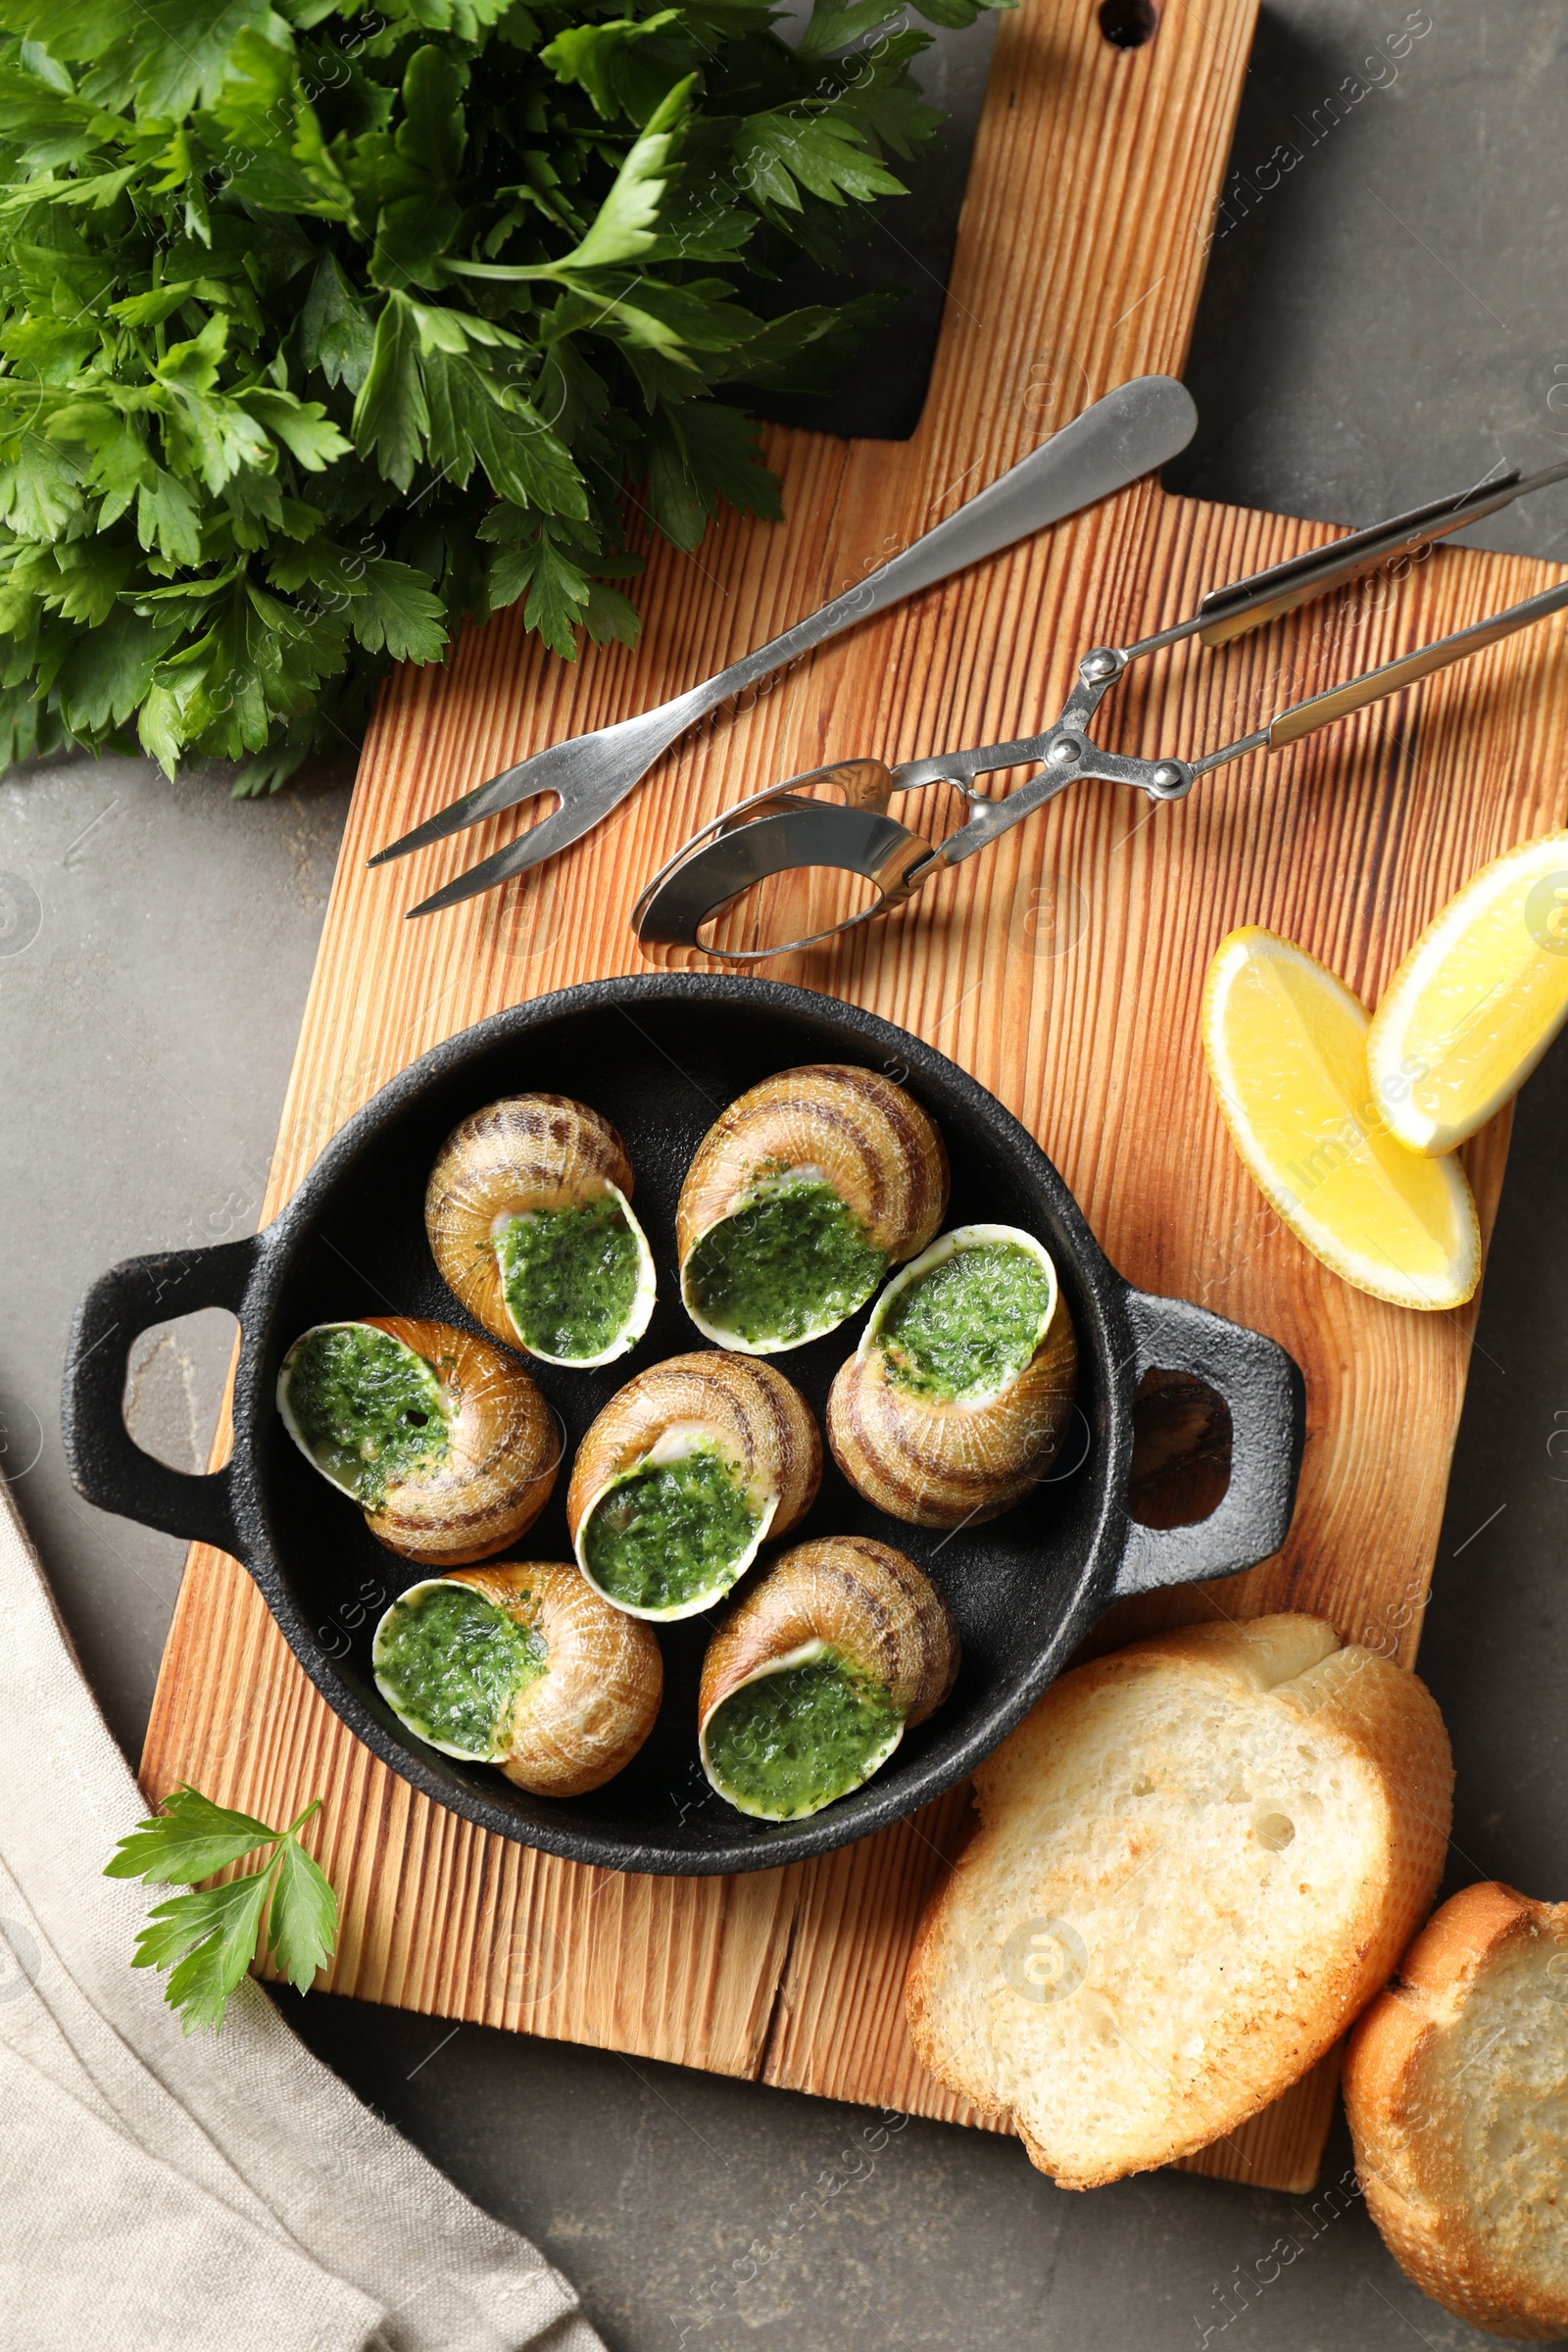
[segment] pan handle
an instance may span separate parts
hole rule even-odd
[[[258,1236],[200,1250],[144,1256],[120,1263],[94,1283],[77,1310],[68,1350],[62,1408],[64,1442],[70,1472],[78,1493],[97,1507],[236,1555],[242,1543],[233,1510],[230,1468],[207,1475],[182,1474],[158,1461],[136,1444],[125,1427],[122,1406],[129,1349],[148,1327],[214,1305],[238,1311],[257,1257]]]
[[[1276,1342],[1189,1302],[1129,1290],[1125,1301],[1135,1341],[1134,1385],[1152,1368],[1190,1373],[1212,1388],[1227,1403],[1232,1421],[1232,1459],[1229,1489],[1209,1517],[1190,1525],[1158,1530],[1128,1520],[1126,1544],[1112,1592],[1116,1597],[1236,1573],[1266,1559],[1282,1546],[1292,1518],[1304,1439],[1305,1396],[1302,1374],[1292,1356]]]

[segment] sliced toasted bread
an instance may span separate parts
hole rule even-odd
[[[1371,2005],[1348,2045],[1344,2078],[1346,2104],[1366,2201],[1396,2260],[1423,2292],[1478,2328],[1529,2341],[1568,2336],[1568,1904],[1536,1902],[1494,1881],[1469,1886],[1438,1910],[1400,1962],[1397,1981]]]
[[[1236,2128],[1309,2069],[1381,1985],[1433,1896],[1446,1840],[1453,1774],[1438,1706],[1415,1677],[1305,1615],[1273,1615],[1249,1624],[1182,1628],[1067,1672],[975,1776],[981,1826],[926,1915],[906,1983],[914,2046],[930,2070],[976,2104],[1011,2117],[1035,2164],[1066,2186],[1091,2187],[1194,2151]]]

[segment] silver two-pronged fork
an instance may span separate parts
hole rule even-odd
[[[543,862],[586,835],[610,813],[679,736],[728,699],[863,619],[1126,486],[1185,449],[1197,425],[1197,412],[1187,391],[1172,378],[1156,375],[1135,379],[1111,392],[859,584],[710,678],[649,711],[544,749],[493,777],[372,857],[371,866],[398,858],[546,792],[561,805],[514,842],[466,870],[408,911],[418,916],[449,907]]]

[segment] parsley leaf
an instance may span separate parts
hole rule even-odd
[[[357,398],[353,415],[353,437],[362,458],[375,463],[385,477],[407,492],[428,438],[429,416],[418,361],[418,334],[411,304],[396,292],[387,299],[376,325],[369,367]]]
[[[888,24],[899,11],[884,0],[814,0],[811,15],[798,41],[798,55],[814,60],[837,55]]]
[[[220,2026],[227,1998],[253,1963],[265,1924],[265,1946],[290,1983],[305,1991],[333,1954],[338,1919],[337,1897],[324,1875],[299,1842],[299,1832],[321,1805],[318,1798],[285,1831],[219,1805],[185,1783],[164,1800],[164,1809],[122,1838],[104,1875],[184,1886],[193,1889],[155,1905],[137,1938],[131,1965],[171,1971],[165,1998],[180,2013],[185,2033]],[[273,1849],[259,1869],[216,1886],[198,1889],[195,1884],[263,1847]]]
[[[161,1883],[193,1885],[251,1852],[259,1843],[280,1835],[252,1817],[220,1807],[184,1783],[164,1800],[164,1812],[145,1821],[121,1840],[104,1876],[153,1879]]]
[[[343,385],[357,395],[368,373],[374,347],[374,331],[366,307],[334,256],[327,254],[317,268],[301,314],[300,332],[301,355],[308,368],[318,368],[328,386]]]
[[[561,271],[586,272],[636,258],[652,247],[669,178],[669,162],[677,131],[685,120],[695,76],[689,76],[668,90],[630,150],[583,240],[558,266]]]
[[[302,1991],[309,1990],[318,1970],[331,1959],[335,1944],[338,1913],[336,1893],[318,1865],[291,1837],[280,1850],[268,1929],[268,1947],[289,1982]]]
[[[753,192],[767,205],[800,212],[805,191],[834,206],[902,191],[902,185],[868,150],[854,124],[821,113],[813,115],[760,114],[747,122],[737,147]]]

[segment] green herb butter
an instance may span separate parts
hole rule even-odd
[[[449,1405],[433,1370],[410,1347],[390,1334],[360,1323],[317,1328],[296,1344],[285,1360],[283,1379],[290,1414],[306,1449],[319,1468],[367,1508],[379,1509],[390,1486],[446,1456]]]
[[[867,1240],[864,1229],[833,1187],[818,1177],[768,1183],[700,1239],[687,1260],[686,1281],[689,1299],[709,1325],[752,1344],[799,1341],[853,1314],[868,1299],[887,1271],[888,1258]]]
[[[727,1590],[760,1523],[760,1514],[733,1468],[711,1447],[697,1447],[673,1461],[641,1466],[610,1489],[592,1510],[582,1534],[583,1556],[592,1577],[608,1596],[636,1609],[667,1610]]]
[[[842,1654],[827,1648],[819,1656],[747,1682],[717,1707],[707,1728],[706,1746],[711,1775],[728,1799],[745,1812],[785,1819],[810,1814],[860,1785],[885,1760],[904,1720],[883,1687],[857,1670]]]
[[[1053,1288],[1045,1267],[1035,1254],[1013,1243],[978,1243],[958,1249],[918,1277],[894,1298],[880,1325],[879,1338],[894,1386],[940,1402],[997,1392],[1025,1367],[1038,1346]]]
[[[636,1235],[617,1196],[608,1193],[565,1208],[530,1212],[508,1219],[496,1233],[495,1242],[507,1310],[525,1344],[543,1355],[577,1360],[597,1358],[616,1341],[629,1319],[638,1293],[640,1258]]]
[[[517,1693],[545,1670],[548,1655],[541,1637],[476,1590],[454,1584],[433,1584],[405,1596],[389,1611],[377,1634],[372,1662],[382,1693],[412,1731],[440,1747],[481,1760],[495,1761],[507,1752],[507,1738]]]

